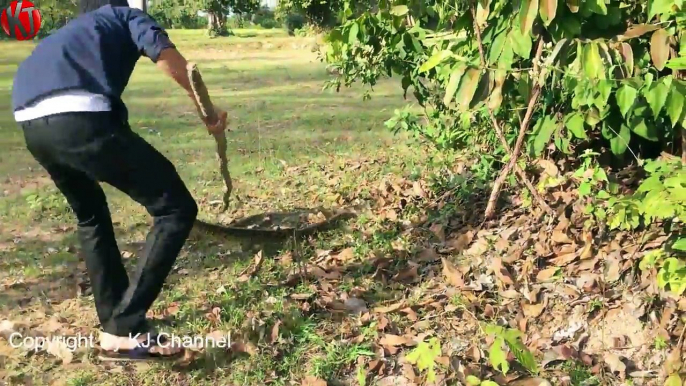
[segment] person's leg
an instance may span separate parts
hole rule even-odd
[[[27,147],[34,158],[47,172],[60,192],[65,196],[77,219],[77,232],[92,288],[98,317],[103,326],[111,319],[113,311],[120,302],[129,284],[128,275],[122,263],[119,249],[117,245],[106,197],[100,185],[83,172],[75,169],[63,162],[55,145],[60,143],[61,129],[59,125],[49,125],[47,120],[37,120],[23,126]]]
[[[193,198],[171,163],[142,138],[131,131],[127,124],[115,120],[111,114],[103,113],[61,115],[50,119],[52,129],[60,128],[60,137],[52,141],[50,146],[63,162],[76,170],[80,170],[94,181],[103,181],[122,191],[144,206],[154,218],[154,225],[147,238],[144,254],[140,258],[137,269],[120,301],[103,327],[108,334],[125,337],[146,331],[145,315],[158,295],[172,267],[194,224],[198,209]]]
[[[148,235],[143,253],[140,257],[136,270],[130,279],[130,283],[121,300],[113,311],[110,319],[104,327],[105,331],[114,335],[123,336],[146,332],[145,315],[159,294],[168,275],[195,222],[198,209],[195,201],[178,174],[172,163],[142,138],[131,131],[127,124],[123,123],[107,137],[95,142],[88,150],[69,157],[72,165],[85,171],[95,180],[105,182],[120,190],[145,207],[154,219],[154,225]]]

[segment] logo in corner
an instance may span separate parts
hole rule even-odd
[[[11,2],[7,8],[0,10],[0,24],[6,35],[17,40],[29,40],[34,38],[40,30],[42,19],[40,12],[31,2],[26,0],[20,1],[14,1]]]

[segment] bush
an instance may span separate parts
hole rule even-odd
[[[267,29],[273,29],[278,27],[280,25],[279,24],[276,20],[272,19],[263,19],[259,24],[262,28]]]
[[[279,22],[275,18],[275,13],[270,9],[266,7],[262,7],[262,8],[255,12],[251,17],[251,21],[254,25],[258,25],[266,29],[271,29],[275,28],[279,26]]]
[[[291,36],[295,35],[295,31],[301,29],[305,26],[306,20],[304,16],[300,14],[288,14],[285,22],[285,26],[288,32]]]

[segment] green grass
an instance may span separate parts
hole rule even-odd
[[[328,73],[309,48],[310,39],[271,36],[279,31],[239,31],[235,37],[208,39],[199,31],[171,31],[171,36],[185,56],[199,65],[215,104],[230,112],[232,133],[228,133],[230,168],[235,183],[232,213],[236,216],[300,207],[339,207],[342,199],[356,192],[363,198],[388,174],[414,176],[427,169],[428,161],[424,148],[402,136],[394,136],[382,126],[394,109],[404,104],[401,91],[391,83],[380,83],[371,101],[363,102],[361,89],[344,90],[339,93],[321,90]],[[319,295],[309,281],[292,287],[279,285],[294,267],[270,255],[257,275],[246,282],[236,279],[252,263],[251,255],[225,240],[193,236],[186,245],[164,291],[152,310],[163,329],[178,334],[202,335],[214,331],[229,331],[243,341],[253,342],[258,350],[252,356],[211,350],[183,369],[169,364],[111,367],[93,361],[88,352],[77,353],[72,364],[61,363],[49,355],[26,357],[0,340],[0,356],[7,358],[0,379],[11,383],[133,385],[164,384],[176,385],[261,384],[285,385],[311,374],[327,380],[355,379],[358,359],[372,356],[376,330],[368,326],[360,330],[354,316],[344,317],[290,298],[292,294],[311,293],[314,301]],[[91,297],[76,290],[87,275],[77,253],[73,218],[65,201],[25,149],[21,132],[9,114],[12,77],[17,65],[30,51],[32,43],[2,42],[0,62],[0,173],[0,203],[0,283],[8,288],[0,295],[0,319],[29,320],[38,326],[57,313],[72,332],[95,333],[97,322]],[[172,160],[199,203],[202,218],[212,221],[227,220],[214,214],[210,202],[222,196],[213,139],[207,135],[185,93],[145,59],[141,60],[125,93],[132,128]],[[406,236],[398,229],[382,229],[375,213],[363,214],[350,230],[332,231],[308,244],[294,246],[291,253],[299,259],[310,259],[317,251],[348,245],[354,248],[356,266],[336,283],[336,294],[364,289],[364,298],[369,304],[397,298],[403,287],[383,286],[371,277],[375,269],[366,259],[375,253],[390,253]],[[150,220],[144,209],[116,190],[105,186],[122,250],[134,254],[125,261],[131,267]],[[271,341],[272,328],[279,321],[278,341]],[[404,260],[399,258],[390,269],[403,267]],[[378,230],[370,239],[361,229]],[[351,340],[352,333],[364,339]]]

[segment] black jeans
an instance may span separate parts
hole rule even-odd
[[[130,129],[129,125],[110,112],[80,112],[60,114],[21,123],[28,149],[33,156],[47,171],[72,208],[78,220],[78,234],[91,283],[98,317],[105,332],[121,336],[147,332],[146,313],[158,296],[169,273],[194,224],[198,209],[193,198],[170,161]],[[144,252],[130,281],[121,259],[105,195],[98,182],[105,182],[120,190],[145,207],[154,218],[154,224],[147,237]]]

